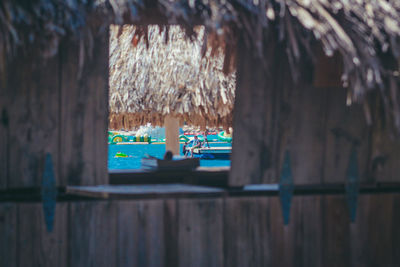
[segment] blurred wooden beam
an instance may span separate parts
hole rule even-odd
[[[174,117],[170,115],[169,115],[165,117],[164,123],[165,127],[166,143],[166,151],[171,151],[174,155],[178,155],[180,154],[179,143],[179,119]]]

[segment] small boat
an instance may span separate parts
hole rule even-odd
[[[163,160],[152,157],[150,158],[142,158],[142,168],[146,169],[163,170],[193,170],[200,166],[200,162],[198,158],[180,158],[172,160]]]
[[[206,159],[229,159],[232,152],[232,147],[200,147],[202,148],[197,148],[193,149],[193,156],[197,158]]]

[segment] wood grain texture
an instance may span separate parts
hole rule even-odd
[[[345,195],[305,196],[295,196],[292,202],[290,222],[284,226],[279,198],[275,196],[241,197],[189,199],[97,201],[57,203],[54,229],[52,233],[48,233],[44,222],[41,203],[0,203],[0,266],[177,266],[356,266],[399,266],[400,231],[397,226],[399,222],[400,194],[396,193],[360,194],[355,224],[350,221]]]
[[[400,213],[398,212],[400,208],[400,194],[393,194],[393,205],[392,210],[393,214],[392,223],[392,243],[391,247],[394,249],[392,250],[393,256],[393,265],[396,266],[400,266],[400,230],[398,226],[399,224],[400,226]]]
[[[270,199],[270,219],[271,247],[271,253],[272,257],[271,261],[273,266],[293,266],[294,255],[295,251],[295,247],[293,243],[293,237],[295,233],[295,224],[293,216],[293,211],[296,207],[297,201],[293,201],[291,207],[290,217],[290,221],[288,225],[284,225],[283,218],[280,201],[278,197],[274,197]]]
[[[7,188],[8,178],[8,172],[9,140],[9,125],[8,104],[8,100],[6,88],[6,79],[7,75],[5,69],[2,77],[0,79],[0,137],[0,190]]]
[[[368,182],[370,177],[368,177],[368,165],[370,149],[370,130],[366,123],[364,113],[361,105],[355,103],[350,106],[346,106],[346,89],[342,88],[328,88],[328,97],[329,101],[327,106],[326,131],[326,146],[325,155],[324,178],[324,183],[344,183],[346,180],[346,174],[353,145],[357,148],[358,166],[360,178],[360,182]]]
[[[164,244],[165,250],[165,267],[174,267],[178,266],[179,257],[178,252],[178,234],[179,230],[178,221],[178,209],[177,205],[178,205],[177,201],[173,199],[165,199],[164,204],[164,213],[163,211],[164,216],[163,221],[164,219],[164,238],[165,246]]]
[[[290,220],[288,225],[284,225],[280,201],[278,197],[270,198],[270,218],[271,258],[272,266],[322,266],[322,252],[323,248],[321,234],[322,234],[320,196],[297,196],[293,198],[290,215]]]
[[[7,96],[6,100],[8,103],[7,113],[9,116],[9,121],[8,176],[8,187],[21,187],[40,186],[44,162],[44,157],[46,153],[51,153],[53,157],[53,163],[57,171],[58,155],[59,120],[58,91],[58,62],[57,57],[45,61],[41,58],[36,56],[28,56],[18,59],[16,63],[10,66],[11,70],[7,83]]]
[[[222,222],[223,212],[223,204],[221,199],[180,199],[178,203],[179,212],[178,217],[178,248],[179,262],[178,266],[185,267],[200,267],[204,266],[213,267],[218,267],[223,266],[223,226]]]
[[[8,176],[8,187],[34,186],[34,174],[31,170],[33,166],[29,166],[29,146],[27,142],[29,130],[29,108],[24,108],[29,106],[29,92],[30,88],[29,84],[32,79],[31,75],[32,71],[31,64],[23,64],[23,57],[20,60],[9,66],[10,70],[20,69],[17,71],[9,71],[6,88],[7,94],[8,107],[7,111],[9,115],[9,129],[10,133],[8,142],[10,149],[7,156],[9,161]]]
[[[97,267],[103,267],[116,266],[117,262],[117,249],[116,245],[117,237],[117,231],[116,227],[117,221],[117,207],[114,202],[98,201],[94,202],[71,202],[69,205],[69,214],[68,225],[69,229],[68,266]]]
[[[162,200],[144,200],[140,201],[122,201],[118,202],[118,222],[117,226],[118,232],[118,238],[117,242],[118,252],[118,267],[128,266],[132,267],[139,266],[164,266],[165,259],[164,217],[163,211],[164,207]]]
[[[1,203],[0,206],[0,266],[14,267],[18,267],[17,248],[17,227],[18,229],[17,220],[17,205],[14,203]]]
[[[279,131],[280,123],[281,104],[280,97],[283,90],[276,90],[277,86],[281,89],[282,85],[275,82],[280,79],[274,77],[282,77],[282,62],[278,59],[279,55],[276,48],[271,44],[266,48],[270,72],[266,72],[263,68],[265,62],[262,61],[255,55],[253,50],[247,49],[243,39],[238,42],[238,62],[233,125],[234,130],[233,135],[231,172],[230,174],[229,185],[234,186],[241,186],[252,183],[271,183],[277,181],[277,173],[279,173],[280,149],[280,140],[281,136],[276,133]],[[260,66],[250,72],[253,66]]]
[[[224,248],[225,266],[250,266],[254,267],[261,266],[271,266],[272,257],[271,252],[272,247],[271,240],[270,218],[269,199],[260,197],[258,198],[229,198],[225,200],[224,217]]]
[[[196,196],[211,197],[220,196],[226,193],[224,190],[219,188],[193,185],[179,184],[157,184],[149,185],[143,184],[141,185],[109,185],[87,186],[71,186],[67,187],[66,193],[81,196],[104,198],[126,199],[133,198],[153,198],[176,197],[191,197]]]
[[[365,235],[368,237],[368,263],[372,266],[398,266],[394,264],[394,256],[393,252],[395,247],[399,245],[394,243],[393,241],[398,240],[399,230],[397,231],[398,225],[393,225],[393,218],[394,214],[398,213],[398,209],[394,209],[393,202],[393,194],[384,194],[378,195],[371,196],[370,206],[367,223],[368,227]]]
[[[67,203],[57,203],[54,224],[53,232],[48,232],[46,226],[43,211],[42,204],[38,203],[26,204],[18,204],[18,251],[19,267],[37,266],[67,266],[67,246],[68,242],[67,227]]]
[[[93,98],[93,114],[91,117],[87,117],[87,120],[93,120],[95,123],[92,133],[94,138],[94,143],[92,148],[93,152],[93,156],[95,159],[95,184],[109,184],[108,167],[108,145],[109,101],[109,40],[109,30],[107,26],[100,35],[95,38],[95,45],[92,57],[93,67],[91,78],[93,83],[91,87],[91,92],[90,97]]]
[[[371,171],[374,176],[376,182],[396,182],[400,181],[399,173],[400,159],[400,143],[398,138],[389,129],[382,126],[383,122],[376,118],[376,123],[373,127],[372,141],[371,158]]]
[[[327,91],[323,89],[314,87],[303,82],[291,90],[291,94],[287,101],[289,106],[288,117],[285,131],[288,131],[288,136],[283,145],[282,149],[289,151],[290,155],[293,178],[295,184],[318,184],[323,180],[324,160],[326,136],[325,137],[326,117]]]
[[[321,212],[321,196],[296,196],[293,200],[293,210],[291,215],[292,221],[289,223],[293,224],[294,230],[293,242],[294,248],[294,253],[293,264],[296,266],[323,266],[322,257],[322,253],[324,248],[323,241],[321,237],[322,233],[322,225],[321,221],[322,217]]]
[[[370,244],[368,234],[370,228],[369,225],[369,216],[375,216],[375,214],[372,214],[371,207],[371,201],[375,201],[374,200],[376,196],[366,195],[359,195],[358,202],[356,218],[355,222],[349,225],[350,229],[350,233],[349,237],[351,258],[350,266],[371,266],[369,251]]]
[[[107,154],[108,98],[108,34],[102,34],[102,36],[93,38],[93,55],[86,55],[83,46],[70,43],[66,44],[63,50],[62,60],[63,64],[62,73],[61,100],[61,150],[63,155],[62,162],[61,177],[66,184],[73,185],[89,185],[104,184],[108,183]]]
[[[351,254],[349,237],[350,235],[350,219],[345,198],[344,196],[326,196],[322,198],[322,207],[323,211],[322,214],[323,217],[321,222],[322,226],[323,250],[323,266],[351,266],[350,264]]]

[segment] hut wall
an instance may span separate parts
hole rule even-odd
[[[220,267],[249,266],[400,266],[400,232],[398,228],[400,221],[397,210],[400,203],[400,194],[377,194],[360,196],[356,223],[350,223],[345,195],[327,195],[295,196],[292,203],[291,219],[288,225],[283,224],[279,200],[277,196],[157,199],[57,202],[54,228],[52,232],[47,232],[44,221],[41,203],[0,203],[0,266],[23,266],[167,266],[216,266]]]
[[[108,40],[106,34],[93,40],[93,54],[83,53],[87,49],[70,43],[64,44],[61,53],[50,59],[45,60],[40,56],[31,51],[20,57],[7,66],[6,80],[2,80],[0,86],[0,110],[1,114],[0,133],[0,189],[28,187],[38,187],[41,183],[46,152],[51,154],[58,186],[64,186],[68,184],[81,184],[92,185],[108,182],[107,171],[107,147],[106,134],[108,113]]]
[[[391,138],[389,129],[383,127],[379,117],[379,107],[369,106],[374,124],[368,127],[363,105],[357,103],[347,106],[347,90],[340,85],[338,70],[342,61],[336,57],[329,59],[320,57],[312,80],[301,79],[295,87],[291,81],[290,69],[282,60],[273,56],[267,57],[273,68],[268,79],[267,72],[251,66],[262,66],[263,62],[257,59],[250,50],[242,48],[239,56],[238,77],[234,115],[234,131],[232,165],[229,185],[238,186],[253,183],[274,183],[279,182],[284,156],[288,151],[294,184],[325,184],[342,183],[346,182],[351,153],[355,150],[358,158],[359,182],[365,183],[398,182],[400,178],[397,174],[400,166],[400,140]],[[274,47],[266,50],[274,52]]]

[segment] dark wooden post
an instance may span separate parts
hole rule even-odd
[[[60,176],[63,184],[74,185],[85,185],[108,184],[108,168],[107,164],[108,156],[107,134],[108,124],[108,55],[109,51],[108,44],[108,30],[94,39],[92,49],[88,50],[80,44],[69,42],[62,47],[61,97],[60,102],[61,107],[60,142],[60,152],[62,156],[60,166]]]
[[[234,117],[233,150],[230,179],[229,184],[232,186],[241,186],[245,184],[269,182],[276,182],[280,158],[279,151],[282,136],[275,134],[280,129],[280,108],[281,104],[278,100],[283,92],[282,90],[275,90],[277,86],[281,86],[276,82],[281,81],[286,74],[281,69],[283,63],[279,57],[281,51],[275,46],[275,42],[271,42],[265,50],[268,61],[267,66],[254,51],[246,46],[244,40],[240,38],[238,48],[237,83],[235,100]]]

